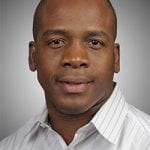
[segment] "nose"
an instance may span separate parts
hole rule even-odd
[[[90,64],[90,62],[87,49],[86,49],[83,47],[79,46],[75,45],[77,46],[68,47],[68,48],[64,50],[63,56],[61,61],[61,65],[66,68],[71,68],[75,69],[80,68],[88,68]]]

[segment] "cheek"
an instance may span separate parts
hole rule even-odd
[[[95,65],[94,69],[97,77],[96,79],[96,83],[95,96],[96,94],[98,98],[101,98],[105,96],[108,91],[109,93],[110,88],[112,87],[114,74],[113,60],[112,57],[107,57],[104,59],[99,60],[99,63],[95,64]]]
[[[101,75],[106,75],[107,77],[107,73],[109,76],[109,74],[113,74],[114,72],[114,54],[111,52],[105,54],[104,55],[98,56],[96,56],[93,60],[92,58],[93,63],[92,63],[94,67],[94,68],[98,74],[99,73]]]
[[[53,84],[52,81],[55,82],[52,79],[52,78],[57,71],[58,69],[59,63],[59,59],[58,57],[54,57],[50,55],[46,54],[45,54],[38,55],[41,57],[38,57],[37,72],[38,81],[40,82],[41,86],[45,89],[49,88],[50,84]]]

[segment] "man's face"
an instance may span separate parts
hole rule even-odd
[[[78,114],[83,113],[106,101],[112,92],[113,86],[113,78],[114,72],[119,72],[119,49],[114,43],[114,32],[112,15],[111,11],[104,0],[96,0],[92,1],[80,0],[75,1],[71,0],[52,0],[47,2],[41,11],[40,22],[40,28],[38,33],[36,42],[34,44],[30,49],[30,60],[31,58],[30,66],[35,66],[37,70],[38,79],[44,90],[47,104],[49,108],[57,110],[62,113],[71,114]]]

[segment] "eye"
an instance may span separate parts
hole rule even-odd
[[[52,39],[48,44],[51,48],[55,49],[63,47],[65,45],[65,41],[61,39]]]
[[[99,40],[94,39],[90,39],[88,42],[89,47],[93,49],[97,50],[103,47],[101,46],[104,46],[104,42],[103,42]]]

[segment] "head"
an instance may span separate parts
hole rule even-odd
[[[113,89],[113,81],[114,73],[119,73],[119,45],[115,43],[115,40],[117,32],[117,25],[115,12],[111,4],[108,0],[92,0],[94,1],[86,0],[61,0],[61,4],[59,0],[42,0],[38,6],[35,13],[33,27],[34,42],[30,42],[29,55],[29,65],[31,70],[33,71],[37,70],[37,75],[39,82],[44,90],[46,99],[47,106],[50,108],[65,114],[80,114],[93,109],[95,106],[99,106],[109,98]]]

